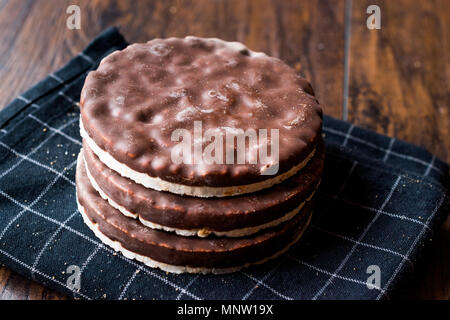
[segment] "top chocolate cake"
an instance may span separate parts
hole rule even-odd
[[[155,39],[143,44],[134,44],[121,51],[117,51],[104,58],[96,71],[90,72],[85,81],[80,100],[82,136],[101,161],[115,171],[149,188],[198,197],[229,196],[257,191],[269,187],[290,177],[302,169],[313,155],[321,134],[322,112],[310,84],[281,60],[250,50],[240,43],[208,38],[187,37],[181,38]]]

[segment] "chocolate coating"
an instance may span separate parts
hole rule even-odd
[[[121,51],[117,51],[104,58],[96,71],[90,72],[85,81],[80,100],[81,116],[85,130],[98,146],[109,153],[117,160],[135,170],[170,182],[187,185],[216,187],[245,185],[269,179],[274,176],[261,175],[262,164],[175,164],[171,159],[171,148],[178,143],[171,140],[172,131],[182,127],[193,133],[194,120],[202,121],[203,131],[219,128],[223,134],[230,128],[251,129],[279,129],[279,175],[300,163],[313,150],[321,132],[322,112],[309,83],[283,62],[261,53],[252,52],[240,44],[225,42],[217,39],[187,38],[155,39],[143,44],[134,44]],[[205,141],[203,148],[210,143]]]
[[[86,214],[90,221],[97,224],[102,234],[112,240],[117,241],[125,248],[135,253],[149,257],[154,260],[172,265],[211,268],[227,268],[261,260],[278,252],[299,237],[312,209],[312,205],[309,201],[304,209],[307,214],[297,216],[291,220],[281,225],[251,236],[239,238],[220,238],[214,237],[204,238],[186,237],[178,236],[172,233],[151,229],[144,226],[136,220],[125,216],[111,206],[93,189],[86,174],[83,161],[79,161],[77,165],[76,179],[77,199],[84,209]]]
[[[83,151],[88,170],[101,190],[111,199],[131,212],[139,214],[145,220],[165,226],[180,229],[205,229],[217,231],[226,231],[260,225],[278,219],[297,207],[313,193],[319,183],[323,168],[325,152],[323,142],[320,141],[314,156],[305,167],[296,175],[270,188],[255,193],[225,198],[200,198],[178,195],[166,192],[160,192],[146,188],[120,175],[103,164],[87,145],[83,141]]]

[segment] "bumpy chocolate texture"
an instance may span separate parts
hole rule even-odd
[[[240,43],[190,37],[183,38],[155,39],[143,44],[134,44],[121,51],[116,51],[104,59],[96,71],[90,72],[86,79],[81,95],[80,106],[83,125],[88,134],[96,144],[120,162],[139,172],[171,182],[185,185],[214,187],[244,185],[264,180],[273,176],[261,175],[261,164],[176,164],[171,161],[171,148],[178,143],[171,140],[171,133],[179,127],[193,132],[194,120],[202,121],[203,130],[220,128],[261,129],[279,129],[279,174],[285,172],[305,159],[314,148],[321,132],[322,112],[309,83],[283,62],[262,53],[252,52]]]

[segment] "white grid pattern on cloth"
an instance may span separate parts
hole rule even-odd
[[[17,99],[22,101],[26,103],[26,104],[30,104],[31,102],[32,101],[26,98],[21,95],[17,97]]]
[[[58,224],[61,228],[69,231],[97,245],[97,252],[101,248],[108,252],[113,252],[111,248],[103,247],[102,243],[96,241],[76,230],[31,208],[31,206],[25,206],[0,190],[1,193],[14,203],[25,210],[31,212],[48,221]],[[181,291],[180,294],[186,294],[194,298],[201,299],[186,289],[198,278],[196,276],[185,288],[181,288],[177,285],[166,279],[159,276],[145,267],[118,254],[118,256],[135,266],[140,270],[143,270],[167,284]],[[330,280],[335,277],[341,279],[365,285],[367,284],[359,280],[341,276],[337,274],[338,270],[333,273],[292,257],[288,256],[290,259],[307,266],[312,269],[331,276]],[[13,153],[21,158],[19,161],[26,160],[58,175],[64,177],[63,173],[59,173],[55,170],[35,160],[27,158],[29,157],[21,154],[5,144],[1,144]],[[261,280],[247,274],[245,275],[254,281],[259,285],[262,285],[285,299],[291,298],[281,294],[279,292],[272,288],[264,282],[272,273],[268,272]],[[399,270],[404,263],[404,262],[408,260],[408,256],[414,247],[415,244],[428,226],[425,223],[424,227],[414,243],[410,247],[406,256],[404,254],[402,261],[397,269]],[[5,251],[1,250],[2,253],[13,260],[31,270],[35,268],[29,266]],[[67,288],[67,286],[38,270],[35,270],[35,272]],[[382,209],[387,201],[378,209],[368,207],[365,209],[374,210],[379,214],[386,213]],[[434,156],[432,161],[427,164],[427,169],[426,173],[432,169],[440,171],[433,166]],[[380,292],[380,296],[382,296],[389,285],[391,281],[386,285],[385,289],[377,288]],[[349,139],[355,139],[351,135],[350,129],[345,136]],[[62,134],[61,128],[56,130],[51,130],[56,134]],[[355,241],[355,245],[366,245],[359,240]],[[398,217],[402,219],[407,218],[397,215],[387,213],[388,215]],[[75,103],[74,100],[64,95],[70,103]],[[91,299],[83,294],[78,292],[74,292],[87,299]],[[410,160],[414,159],[420,161],[420,159],[404,155],[406,157]],[[386,251],[383,248],[377,247],[375,245],[375,249]],[[414,219],[408,219],[412,221],[422,223]],[[75,142],[72,140],[79,141],[71,137],[70,141]],[[128,286],[134,279],[135,278],[129,280]],[[85,263],[86,266],[90,260],[89,258]],[[446,196],[444,195],[439,206]],[[400,178],[399,176],[397,179],[397,185]],[[96,251],[95,250],[91,256],[95,255]],[[390,149],[382,149],[387,152]],[[392,195],[393,189],[391,189],[390,195]],[[75,183],[69,179],[73,185]],[[429,221],[432,217],[431,215],[428,219]],[[395,277],[394,273],[391,279]],[[345,264],[345,260],[341,264]],[[69,137],[67,134],[65,138]],[[350,242],[353,239],[349,239]]]
[[[82,52],[79,55],[82,59],[88,62],[91,66],[88,70],[84,71],[79,75],[76,78],[86,74],[93,67],[96,65],[96,62],[89,56]],[[41,106],[36,103],[32,103],[31,99],[25,98],[22,94],[16,97],[16,99],[24,102],[29,105],[35,109],[40,109]],[[52,73],[47,76],[55,80],[61,84],[62,84],[64,88],[68,88],[69,84],[60,77],[55,74],[56,73]],[[77,104],[76,103],[75,101],[66,95],[61,91],[57,92],[59,94],[66,98],[73,103]],[[3,128],[0,131],[6,135],[9,131]],[[32,100],[38,99],[41,97],[37,97],[37,98]],[[70,80],[74,82],[74,79]]]
[[[368,146],[372,148],[381,151],[386,152],[389,150],[387,149],[379,146],[371,142],[342,132],[328,127],[327,126],[323,126],[323,131],[324,131],[343,136],[348,139],[353,140],[364,145]],[[391,150],[390,153],[391,154],[401,158],[409,160],[420,164],[426,166],[426,167],[430,166],[430,168],[440,173],[444,173],[440,169],[435,167],[434,164],[430,165],[430,163],[415,157],[397,152]]]
[[[83,263],[81,268],[80,271],[80,276],[90,262],[98,252],[103,246],[102,242],[101,244],[100,242],[94,249],[91,253],[86,259]]]
[[[386,162],[388,159],[392,149],[393,145],[395,141],[395,138],[390,138],[390,140],[387,151],[386,152],[384,157],[383,158],[383,162]]]
[[[388,168],[384,168],[380,166],[370,163],[372,161],[367,161],[369,162],[364,162],[364,167],[368,169],[372,169],[379,172],[387,174],[392,174],[392,169]],[[422,179],[426,177],[416,172],[413,172],[414,178],[410,177],[407,173],[400,172],[399,175],[402,175],[405,180],[412,182],[417,182],[418,178]],[[428,180],[428,183],[432,185],[443,193],[447,192],[447,190],[442,184],[442,183],[433,178],[432,179],[433,181]],[[348,156],[344,156],[340,154],[329,149],[325,152],[329,155],[334,156],[346,161],[352,161]],[[318,192],[331,197],[334,195],[319,190]],[[346,199],[339,198],[338,200],[347,203]],[[357,203],[353,203],[355,206],[359,206]],[[429,163],[424,162],[427,167]],[[373,208],[372,208],[368,210],[378,210]],[[402,215],[397,215],[398,217],[402,217]],[[436,170],[440,170],[437,167]],[[347,202],[350,204],[353,202]],[[360,207],[363,208],[363,205]],[[420,223],[423,224],[423,222]],[[449,173],[444,173],[447,174]]]
[[[82,142],[66,134],[59,129],[51,126],[45,122],[44,122],[38,118],[31,114],[27,116],[29,117],[42,125],[59,134],[72,142],[81,146],[82,146]]]
[[[90,262],[98,252],[103,246],[103,244],[101,243],[97,245],[91,253],[86,259],[83,263],[80,269],[80,272],[78,276],[81,282],[82,276],[82,275],[84,271]],[[76,294],[79,292],[77,291],[74,293]],[[63,226],[61,227],[64,227],[64,223]]]
[[[261,284],[267,288],[280,297],[290,300],[293,298],[287,297],[268,285],[264,281],[280,266],[278,265],[264,276],[263,276],[261,280],[252,277],[241,271],[245,275],[255,281],[256,281],[257,285]],[[332,195],[332,199],[326,209],[323,210],[322,215],[331,207],[333,203],[339,196],[347,184],[358,162],[354,160],[350,169],[347,174],[347,177],[344,181],[339,189],[335,195]],[[348,241],[361,245],[369,247],[394,254],[395,255],[399,255],[403,257],[403,255],[397,252],[384,248],[366,243],[346,237],[345,236],[333,233],[333,235],[337,236]],[[335,273],[331,273],[327,271],[320,268],[314,270],[328,274],[332,276],[336,276]],[[353,282],[365,284],[364,282],[358,282],[358,280],[344,277],[340,278],[342,279],[349,280]],[[353,131],[354,126],[352,125],[348,128],[347,137],[350,136],[352,129]],[[253,291],[257,287],[253,287],[244,297],[247,298]],[[347,139],[342,143],[342,146],[345,146]],[[303,264],[311,268],[311,265],[307,263]],[[373,209],[379,212],[381,211],[374,208]],[[299,261],[299,259],[294,261]]]
[[[32,107],[36,109],[40,109],[42,107],[36,103],[33,103],[32,100],[30,100],[21,95],[16,98],[16,99],[20,100],[28,104]],[[48,76],[54,79],[60,83],[65,87],[63,88],[67,88],[68,86],[63,80],[54,74],[53,73]],[[64,92],[60,91],[59,90],[58,94],[66,98],[73,103],[75,103],[76,104],[75,100],[64,94]],[[84,74],[84,73],[85,72],[81,73]]]
[[[18,152],[4,143],[0,142],[0,145],[21,158],[15,164],[0,174],[0,180],[25,160],[56,174],[55,179],[40,193],[36,199],[27,206],[22,206],[22,204],[15,199],[11,197],[1,190],[0,193],[14,203],[20,207],[22,207],[22,211],[9,222],[1,233],[0,238],[2,238],[12,223],[16,220],[26,211],[32,211],[31,207],[36,203],[48,192],[58,179],[62,177],[73,184],[75,183],[67,178],[64,174],[67,168],[64,168],[63,172],[59,172],[41,163],[30,158],[29,157],[38,150],[57,133],[69,139],[70,141],[75,142],[75,139],[65,134],[61,131],[67,126],[77,121],[78,117],[57,128],[55,128],[48,126],[53,132],[36,147],[31,150],[28,154],[24,155]],[[91,298],[81,293],[75,291],[63,283],[36,269],[36,266],[40,257],[47,247],[50,242],[62,228],[66,228],[65,224],[78,212],[76,210],[64,223],[60,225],[58,229],[46,243],[39,253],[32,267],[5,251],[0,249],[1,253],[31,271],[32,277],[34,277],[34,273],[37,273],[46,278],[62,286],[87,299],[91,299]],[[16,98],[30,105],[35,109],[39,109],[41,107],[21,95]],[[95,61],[90,57],[81,52],[80,55],[84,60],[88,61],[91,65],[95,65]],[[66,87],[68,86],[62,79],[52,73],[50,76],[61,83]],[[74,101],[61,92],[58,93],[72,101]],[[39,119],[33,116],[29,115],[34,120],[39,121]],[[0,129],[4,134],[9,133],[4,129]],[[68,168],[72,167],[76,162],[75,160]]]
[[[57,174],[55,177],[43,190],[30,204],[25,206],[15,217],[11,219],[5,227],[0,234],[0,239],[2,239],[5,234],[12,224],[41,199],[51,188],[63,175],[64,177],[65,170],[62,172]],[[0,188],[0,194],[9,199],[13,199],[12,197],[2,190]],[[75,161],[71,163],[68,167],[69,169],[75,165],[76,163],[76,159]]]
[[[76,210],[67,218],[63,221],[62,225],[57,228],[56,230],[46,242],[36,257],[34,262],[33,263],[31,273],[32,279],[35,280],[34,274],[36,269],[37,264],[38,264],[40,259],[47,248],[53,240],[59,233],[68,222],[77,214],[78,214],[78,210]]]
[[[134,266],[138,267],[139,270],[143,271],[152,276],[171,286],[177,290],[179,290],[185,294],[197,300],[202,300],[201,298],[189,291],[166,279],[162,277],[150,270],[150,268],[146,266],[144,267],[140,264],[128,259],[123,256],[119,254],[118,256],[120,257]]]
[[[326,233],[347,241],[363,246],[369,247],[375,249],[393,254],[401,257],[409,261],[408,257],[396,251],[394,251],[390,249],[378,246],[364,242],[356,240],[346,236],[330,231],[324,229],[314,225],[309,226],[321,232]]]
[[[47,279],[56,283],[75,293],[77,292],[72,288],[66,285],[68,284],[63,283],[47,274],[38,270],[35,270],[35,273],[39,274]],[[0,253],[17,263],[22,266],[30,270],[31,272],[32,268],[32,267],[28,265],[19,259],[18,259],[4,250],[0,249]],[[88,300],[92,300],[92,298],[88,296],[81,293],[78,293],[79,295]]]
[[[73,104],[77,104],[77,101],[66,95],[63,91],[59,91],[57,94],[63,97],[67,100]],[[15,99],[21,100],[28,104],[30,104],[32,101],[22,96],[19,96]],[[56,75],[52,74],[49,76],[51,77],[59,82],[64,85],[65,89],[66,88],[69,86],[63,82],[61,82],[61,79],[59,78],[60,80],[57,80],[58,78]],[[36,108],[39,109],[41,106],[35,103],[33,103],[30,105]]]
[[[253,292],[257,289],[260,282],[262,283],[263,282],[267,280],[270,276],[274,274],[275,271],[279,268],[283,261],[282,259],[277,265],[268,272],[258,281],[256,281],[256,284],[243,296],[241,300],[247,300]],[[270,289],[274,292],[276,292],[276,290],[274,289]],[[247,276],[244,272],[240,272]],[[278,296],[281,296],[279,295],[281,294],[277,293]],[[252,278],[251,278],[252,280],[254,279]],[[290,298],[291,300],[293,299],[291,298]]]
[[[189,281],[189,282],[184,288],[184,290],[179,293],[176,299],[176,300],[180,300],[185,291],[201,276],[197,274],[194,278]]]
[[[32,103],[32,101],[27,99],[26,98],[22,96],[18,96],[17,99],[22,101],[26,103],[28,106],[28,104],[32,107],[36,109],[40,108],[38,107],[40,106],[35,103]]]
[[[95,65],[96,63],[91,57],[82,52],[78,55],[81,57],[92,65]]]
[[[53,78],[55,80],[60,83],[63,87],[65,89],[66,89],[70,86],[67,83],[55,74],[50,74],[49,77]],[[84,73],[85,72],[81,73],[84,74]]]
[[[327,207],[322,211],[322,217],[332,205],[335,199],[339,198],[340,193],[341,193],[349,181],[352,174],[358,163],[357,161],[353,161],[352,165],[347,174],[346,178],[339,189],[336,194],[332,196],[333,199],[329,203]],[[247,276],[251,278],[252,280],[256,281],[257,285],[261,284],[267,288],[280,297],[284,298],[286,296],[278,292],[278,291],[264,283],[265,280],[271,275],[273,270],[271,270],[264,276],[263,276],[261,280],[251,277],[243,272],[240,272]],[[385,248],[382,248],[378,246],[374,246],[367,243],[363,243],[363,242],[351,239],[342,235],[334,234],[346,240],[354,243],[359,244],[376,249],[387,252],[392,253],[396,255],[401,255],[401,254],[390,250]],[[314,270],[328,274],[332,275],[334,274],[329,272],[320,268]],[[248,297],[255,288],[254,286],[244,297],[248,298]],[[351,135],[350,134],[354,126],[350,126],[349,131],[348,129],[347,135]],[[351,279],[352,282],[360,283],[355,279]],[[305,266],[312,267],[308,263],[304,263]],[[346,141],[341,145],[344,146]],[[293,298],[288,298],[289,300]],[[274,269],[278,268],[278,266],[275,268]]]
[[[26,99],[23,95],[19,95],[16,99],[20,100],[26,103],[26,104],[30,104],[30,106],[36,109],[40,109],[42,107],[36,103],[32,103],[32,100]],[[58,76],[53,73],[48,76],[52,78],[61,84],[65,89],[69,87],[69,85],[62,79]],[[77,102],[68,96],[62,91],[58,91],[58,93],[57,94],[62,96],[67,99],[67,100],[73,104],[77,104]],[[89,69],[80,73],[76,78],[76,79],[84,75],[92,69]],[[93,65],[95,64],[92,59],[91,59],[86,55],[83,56],[85,57],[81,56],[86,60],[88,58],[90,59],[90,63]],[[0,129],[5,133],[7,133],[8,132],[4,129]],[[39,99],[41,97],[39,97],[35,99]]]
[[[399,264],[386,284],[382,292],[378,295],[376,299],[378,300],[382,298],[382,297],[393,281],[407,259],[409,260],[409,256],[419,240],[422,236],[426,229],[426,227],[424,226],[411,245],[408,250],[405,256]],[[427,218],[426,223],[427,228],[429,226],[428,225],[442,204],[445,198],[445,194],[443,194],[440,200],[437,204],[431,215]]]
[[[313,270],[323,273],[330,276],[333,276],[340,279],[364,285],[367,283],[356,279],[348,277],[340,276],[328,271],[310,264],[297,258],[288,255],[287,257],[296,262],[308,267]],[[256,282],[257,285],[261,285],[265,287],[274,293],[278,296],[286,300],[291,300],[293,299],[282,294],[278,291],[264,282],[268,278],[272,275],[281,264],[280,263],[260,279],[258,279],[242,271],[240,272],[251,279]],[[360,245],[369,247],[403,257],[404,258],[405,256],[397,252],[384,248],[348,238],[342,235],[334,234],[348,241],[353,242]],[[257,287],[254,286],[244,297],[251,294]],[[374,287],[382,292],[385,292],[380,288]]]
[[[381,214],[381,212],[390,200],[401,179],[401,176],[398,176],[391,188],[391,189],[387,196],[385,200],[374,217],[371,221],[366,227],[363,232],[360,236],[357,241],[360,242],[365,236],[371,227],[375,222]],[[323,287],[314,295],[313,300],[316,300],[332,282],[336,276],[344,266],[355,250],[359,243],[355,243],[352,247],[350,251],[342,261],[338,267],[330,277]]]
[[[19,165],[25,160],[29,158],[30,156],[36,152],[47,142],[57,133],[59,132],[68,126],[74,123],[79,120],[78,117],[77,117],[69,121],[58,128],[54,131],[37,146],[34,148],[28,153],[13,165],[6,170],[0,174],[0,179],[1,179],[7,174],[14,169]]]
[[[54,79],[58,82],[64,85],[66,85],[65,81],[60,78],[60,77],[53,73],[48,76]]]
[[[38,104],[34,103],[32,103],[32,101],[22,96],[18,96],[17,99],[22,101],[34,108],[37,109],[41,107]]]
[[[61,130],[78,120],[78,118],[74,118],[74,119],[61,126],[40,143],[37,147],[33,148],[27,155],[23,155],[0,141],[0,144],[8,150],[21,158],[18,161],[1,175],[0,179],[19,165],[22,161],[27,160],[56,174],[56,176],[38,196],[36,199],[27,206],[22,206],[22,204],[7,194],[2,190],[0,190],[0,194],[7,198],[14,203],[23,209],[12,219],[8,223],[2,231],[0,235],[0,239],[2,238],[11,225],[27,211],[31,211],[31,207],[39,201],[51,188],[58,180],[62,177],[72,183],[74,183],[64,175],[67,168],[73,167],[76,163],[76,161],[73,162],[61,172],[59,172],[49,167],[29,158],[29,156],[37,151],[57,133],[61,133]],[[36,273],[66,288],[74,293],[79,295],[88,300],[92,300],[92,298],[77,291],[47,274],[35,268],[41,256],[51,239],[49,240],[39,254],[33,265],[30,266],[0,248],[0,252],[22,266],[30,270],[33,280]],[[68,220],[66,220],[60,227],[59,231],[64,227]],[[72,214],[70,218],[74,216],[76,214]],[[53,238],[57,233],[54,233]]]
[[[425,223],[421,221],[404,215],[400,215],[382,210],[380,211],[379,209],[368,206],[358,203],[346,199],[340,198],[338,198],[338,200],[347,204],[367,210],[375,212],[379,212],[384,215],[388,216],[402,220],[408,221],[422,225],[427,227]],[[321,191],[320,194],[326,195],[330,197],[333,197],[333,195]]]
[[[69,226],[65,225],[61,222],[46,215],[32,208],[29,208],[15,199],[4,193],[0,189],[0,194],[2,195],[15,204],[22,208],[26,208],[26,211],[32,213],[41,218],[47,221],[57,225],[70,232],[99,247],[105,251],[111,254],[115,254],[114,250],[105,246],[100,242]],[[190,292],[186,291],[180,287],[176,284],[156,274],[151,270],[147,267],[143,267],[143,266],[119,254],[118,257],[132,265],[136,267],[155,278],[176,289],[184,291],[184,293],[196,299],[201,300],[197,296]],[[34,271],[39,274],[39,270]],[[8,254],[8,255],[13,257],[12,255]],[[29,268],[31,271],[31,266]]]
[[[243,299],[241,300],[246,300],[257,287],[260,283],[265,281],[270,275],[272,275],[281,264],[281,261],[277,266],[270,271],[260,280],[242,271],[238,271],[242,274],[252,280],[256,282],[256,285],[251,288],[250,291],[245,294]],[[275,289],[266,284],[262,284],[266,287],[271,291],[280,297],[284,298],[286,296],[280,293]],[[199,276],[198,275],[192,279],[186,286],[184,289],[188,288],[197,280]],[[177,298],[177,300],[179,300],[184,292],[180,292],[180,293]],[[292,300],[292,297],[288,299]]]
[[[61,175],[61,179],[62,178],[73,185],[75,185],[75,182],[71,180],[62,173],[61,173],[54,169],[38,161],[28,157],[18,152],[1,141],[0,142],[0,146],[2,146],[17,156],[24,159],[25,160],[38,166],[58,175]]]
[[[32,101],[24,97],[22,96],[24,95],[20,95],[15,99],[25,102],[26,104],[30,104],[30,106],[36,109],[40,109],[42,107],[36,103],[32,103]],[[67,83],[58,76],[53,73],[49,75],[49,76],[61,84],[62,84],[64,88],[68,88],[69,86]],[[74,100],[61,91],[60,90],[57,94],[62,96],[67,99],[67,100],[73,104],[77,104],[77,101]],[[2,133],[6,134],[9,132],[7,130],[2,128],[1,130],[0,128],[0,132],[4,132]],[[82,72],[79,76],[78,74],[77,78],[81,76],[86,74],[90,69],[89,70]],[[33,119],[38,120],[40,120],[31,114],[27,115]]]
[[[72,104],[75,105],[77,105],[78,102],[73,99],[65,94],[64,92],[60,91],[59,90],[58,95],[59,95],[63,97]]]
[[[347,144],[348,140],[351,136],[351,134],[354,128],[354,126],[352,123],[349,127],[349,128],[346,134],[345,133],[345,138],[342,144],[343,147],[344,145],[344,148]]]
[[[125,294],[129,287],[136,277],[140,270],[138,269],[136,269],[133,273],[132,275],[124,287],[120,294],[118,298],[118,300],[123,300]]]
[[[436,157],[434,154],[432,157],[432,159],[427,167],[425,172],[424,175],[424,176],[428,176],[431,169],[432,168],[434,167],[434,164]]]
[[[54,223],[65,229],[70,231],[86,239],[89,239],[100,248],[101,248],[113,254],[113,250],[108,248],[104,247],[102,243],[91,239],[83,234],[69,227],[64,224],[41,213],[31,208],[31,206],[36,202],[32,202],[29,206],[24,205],[14,198],[7,194],[2,190],[0,190],[0,194],[12,202],[20,207],[24,210],[35,214],[42,218]],[[64,178],[73,185],[75,185],[75,182],[71,180],[64,175],[65,171],[59,172],[52,168],[45,165],[18,152],[12,148],[0,141],[0,145],[1,145],[14,154],[25,160],[29,161],[34,164],[56,174],[58,178]],[[174,283],[167,280],[163,278],[151,271],[141,267],[138,265],[141,270],[175,288],[196,299],[200,299],[197,296],[185,290]],[[136,263],[120,255],[117,255],[132,264],[137,265]],[[40,270],[34,270],[35,273],[41,274]],[[50,190],[50,184],[46,189]],[[72,290],[76,294],[80,294],[77,292]],[[34,268],[29,267],[30,271]],[[56,131],[54,132],[60,134],[60,132]],[[75,160],[72,165],[76,164]],[[14,257],[17,261],[19,259]],[[65,284],[64,287],[68,287]],[[7,254],[12,257],[12,255]]]
[[[260,280],[247,273],[242,271],[241,273],[243,274],[254,281],[259,285],[261,285],[263,286],[278,296],[286,300],[293,300],[292,298],[285,295],[281,293],[264,282],[268,276],[267,275]]]
[[[342,276],[328,271],[305,262],[301,260],[290,255],[287,255],[287,258],[298,263],[308,267],[314,270],[325,274],[330,276],[334,276],[336,278],[347,281],[359,284],[366,286],[367,284],[366,282],[359,280],[347,277]],[[374,289],[381,291],[384,289],[374,286]]]

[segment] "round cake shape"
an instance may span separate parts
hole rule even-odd
[[[250,50],[240,43],[190,37],[183,38],[155,39],[143,44],[134,44],[121,51],[117,51],[104,58],[97,69],[87,76],[81,95],[81,132],[91,148],[105,164],[121,174],[149,188],[200,197],[227,196],[253,192],[269,187],[290,177],[300,170],[312,156],[321,131],[322,113],[310,84],[282,61]],[[236,130],[255,130],[257,137],[256,141],[245,140],[244,163],[239,160],[235,145],[226,145],[226,136],[235,134]],[[181,163],[173,160],[173,148],[184,139],[173,140],[178,129],[192,133],[192,153],[184,155]],[[223,145],[222,154],[218,153],[214,163],[204,160],[206,148],[215,138],[208,139],[203,135],[208,132],[216,132]],[[263,162],[264,147],[269,155],[276,143],[277,148],[276,157]],[[200,143],[195,134],[196,127],[200,126],[201,139]],[[231,164],[227,156],[228,152],[233,156]]]
[[[123,253],[126,257],[140,261],[151,267],[156,267],[169,272],[178,273],[226,273],[233,272],[253,264],[258,264],[280,255],[300,239],[310,220],[312,209],[311,201],[305,208],[307,214],[299,215],[287,222],[261,233],[246,237],[236,238],[207,238],[185,237],[170,233],[145,227],[139,221],[125,216],[104,201],[91,185],[87,176],[83,161],[78,161],[76,174],[77,201],[79,210],[86,224],[102,242]]]

